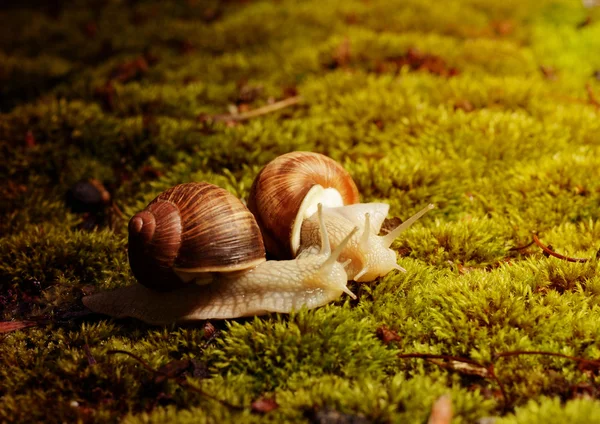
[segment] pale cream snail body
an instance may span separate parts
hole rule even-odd
[[[258,315],[270,312],[288,313],[302,307],[315,308],[337,299],[345,292],[354,297],[346,286],[348,279],[344,264],[337,261],[342,250],[357,230],[352,228],[333,253],[327,238],[324,219],[320,220],[320,237],[316,248],[296,259],[283,261],[266,261],[262,237],[253,216],[239,200],[225,190],[207,183],[188,183],[176,186],[161,194],[148,205],[145,210],[135,215],[129,223],[129,260],[134,275],[140,284],[84,297],[83,302],[92,311],[116,317],[132,317],[154,324],[210,319],[219,319]]]
[[[248,205],[256,217],[264,238],[267,252],[278,258],[302,257],[305,252],[312,252],[319,239],[319,219],[316,212],[318,204],[323,204],[324,223],[332,249],[336,249],[354,227],[359,229],[345,245],[340,255],[340,261],[351,261],[347,268],[348,278],[360,282],[372,281],[395,269],[404,271],[397,263],[396,252],[390,248],[393,241],[405,230],[434,206],[430,204],[383,237],[378,235],[389,210],[389,205],[382,203],[360,203],[357,187],[349,174],[334,160],[318,153],[304,152],[293,152],[278,157],[264,167],[257,176],[251,189]]]

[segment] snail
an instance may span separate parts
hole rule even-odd
[[[335,249],[331,250],[322,212],[317,212],[320,229],[320,235],[316,245],[291,260],[281,261],[267,261],[260,231],[253,216],[240,200],[222,188],[206,183],[186,183],[174,187],[160,194],[141,212],[132,217],[129,223],[129,260],[132,271],[139,284],[106,292],[97,293],[83,298],[83,304],[93,311],[116,317],[133,317],[152,324],[162,324],[195,320],[232,318],[276,312],[288,313],[303,306],[314,308],[339,298],[344,292],[354,298],[354,294],[346,287],[348,279],[345,269],[349,262],[341,263],[337,261],[343,249],[359,228],[352,228]]]
[[[305,251],[312,250],[319,239],[320,218],[316,214],[318,204],[322,204],[324,219],[332,249],[339,247],[347,234],[356,226],[360,229],[345,246],[340,256],[340,261],[351,260],[347,269],[348,277],[358,282],[372,281],[378,277],[385,275],[394,269],[406,271],[397,264],[396,252],[389,247],[399,235],[433,207],[431,203],[384,236],[378,234],[389,210],[389,205],[382,203],[358,203],[359,197],[358,190],[349,173],[339,164],[332,159],[321,154],[309,152],[292,152],[278,157],[266,165],[256,177],[250,191],[248,207],[255,216],[262,232],[267,252],[277,258],[292,258]]]

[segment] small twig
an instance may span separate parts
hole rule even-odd
[[[440,367],[445,367],[445,364],[435,361],[435,359],[441,359],[447,361],[454,361],[479,367],[486,370],[488,374],[488,378],[493,380],[499,387],[504,403],[504,408],[508,409],[511,404],[509,400],[508,395],[502,382],[495,372],[495,363],[498,359],[502,358],[526,355],[538,355],[556,357],[570,360],[578,363],[580,371],[592,368],[596,370],[600,370],[600,360],[589,359],[585,358],[572,356],[554,352],[534,351],[507,351],[493,354],[492,361],[488,366],[469,359],[447,355],[425,354],[414,353],[410,354],[399,354],[398,358],[416,358],[429,360]],[[456,371],[461,372],[461,370],[454,368]],[[464,373],[469,373],[462,371]]]
[[[159,370],[154,369],[146,362],[138,356],[130,352],[122,350],[109,350],[106,354],[124,354],[131,357],[137,361],[147,370],[155,375],[161,376],[165,379],[175,379],[175,377]],[[246,409],[242,406],[234,405],[224,400],[217,398],[214,396],[207,393],[202,390],[191,385],[186,381],[179,381],[175,380],[181,387],[186,389],[197,393],[203,396],[218,402],[230,408],[238,410],[243,410]]]
[[[486,370],[489,376],[499,387],[503,401],[505,410],[506,408],[507,410],[510,404],[509,399],[503,384],[494,371],[494,366],[493,362],[488,365],[482,364],[476,361],[465,358],[458,357],[447,355],[425,354],[420,354],[399,354],[398,358],[409,358],[432,359],[442,359],[448,361],[454,361],[468,364],[479,367]],[[434,361],[439,367],[440,364]]]
[[[509,249],[509,251],[518,251],[523,250],[531,246],[535,243],[535,241],[531,241],[531,242],[525,245],[519,246],[515,246]]]
[[[579,357],[577,357],[559,353],[539,351],[511,351],[507,352],[502,352],[494,355],[495,358],[499,358],[516,356],[525,355],[541,355],[546,356],[557,357],[567,359],[576,362],[581,365],[590,365],[599,369],[600,369],[600,360],[596,360]]]
[[[410,354],[399,354],[398,357],[401,358],[407,358],[430,359],[440,359],[448,361],[455,361],[465,363],[484,368],[488,367],[475,361],[465,358],[457,357],[449,355],[426,354],[422,353],[412,353]]]
[[[561,254],[555,252],[541,242],[534,232],[533,237],[534,242],[548,255],[570,262],[583,263],[590,261],[586,258],[574,258],[565,256]]]
[[[242,121],[274,112],[299,103],[304,99],[300,96],[295,96],[253,110],[235,115],[231,114],[215,115],[210,118],[214,121],[224,122],[233,121]]]

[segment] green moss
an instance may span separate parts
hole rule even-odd
[[[432,1],[285,1],[220,2],[216,1],[60,2],[15,6],[0,14],[0,179],[0,315],[2,320],[33,321],[37,326],[0,335],[0,422],[312,422],[327,412],[377,422],[425,422],[435,398],[450,392],[457,424],[494,416],[497,422],[599,422],[598,373],[566,358],[538,355],[496,358],[507,351],[545,351],[592,359],[600,358],[600,280],[597,260],[575,263],[544,256],[536,245],[527,246],[533,233],[559,253],[575,258],[594,258],[600,245],[600,182],[599,56],[600,8],[585,9],[579,0],[519,1],[463,0],[442,5]],[[198,325],[154,328],[132,320],[116,321],[97,316],[82,316],[81,294],[133,283],[126,256],[126,220],[166,188],[187,181],[210,181],[245,199],[259,169],[276,156],[296,149],[322,152],[341,162],[357,182],[363,200],[390,203],[391,215],[404,219],[431,202],[438,206],[393,244],[407,273],[393,272],[371,283],[349,283],[358,300],[344,298],[317,310],[214,323],[219,333],[211,340]],[[65,204],[65,194],[76,182],[91,178],[101,180],[112,194],[112,205],[97,213],[76,214]],[[297,92],[303,99],[302,104],[243,122],[210,122],[206,116],[228,113],[234,107],[255,109]],[[458,366],[397,355],[415,352],[455,356],[494,368],[497,380]],[[162,381],[135,358],[111,350],[130,351],[154,370],[180,359],[195,364],[187,373]],[[279,408],[267,413],[252,411],[251,403],[260,397],[275,398]],[[399,336],[387,344],[376,335],[383,325]]]

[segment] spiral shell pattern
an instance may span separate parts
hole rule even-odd
[[[356,186],[350,175],[342,166],[332,159],[321,154],[309,152],[292,152],[278,157],[265,166],[256,177],[250,192],[248,207],[254,214],[262,232],[267,252],[277,258],[285,259],[294,257],[290,242],[292,230],[302,203],[307,194],[315,185],[319,185],[326,189],[331,188],[336,189],[340,194],[344,204],[353,204],[359,202],[359,194]]]
[[[251,268],[266,260],[263,242],[259,228],[253,216],[237,198],[222,188],[206,183],[186,183],[174,187],[162,193],[149,204],[145,210],[135,215],[131,220],[129,226],[129,260],[134,275],[141,284],[153,289],[167,291],[175,289],[182,286],[181,274],[192,275],[213,272],[231,272]]]

